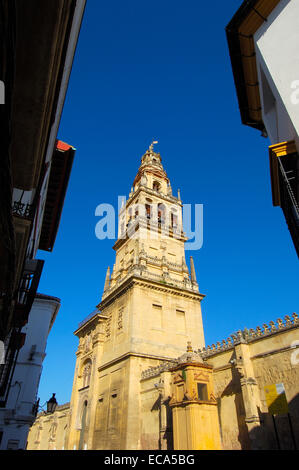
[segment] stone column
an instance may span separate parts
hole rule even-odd
[[[255,450],[265,448],[265,438],[263,430],[260,420],[258,408],[261,408],[261,403],[259,390],[257,382],[255,378],[252,362],[250,358],[250,352],[249,345],[245,343],[245,340],[241,340],[240,343],[235,346],[236,360],[235,366],[240,378],[240,382],[241,388],[245,411],[245,421],[247,426],[252,450]]]

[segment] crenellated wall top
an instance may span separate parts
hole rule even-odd
[[[262,326],[258,326],[254,329],[246,329],[237,331],[228,338],[216,343],[206,347],[198,351],[202,356],[204,358],[211,356],[220,352],[228,350],[232,348],[237,344],[242,343],[249,343],[289,329],[291,329],[299,326],[299,319],[297,313],[293,313],[291,316],[285,315],[284,319],[280,318],[277,319],[276,322],[270,320],[269,324],[264,323]]]

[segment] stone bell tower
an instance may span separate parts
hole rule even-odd
[[[108,449],[138,449],[142,447],[140,436],[142,413],[140,396],[142,392],[140,383],[142,371],[179,356],[185,352],[187,340],[203,348],[204,342],[201,309],[201,301],[204,297],[199,291],[192,259],[190,276],[186,262],[184,247],[186,239],[182,225],[182,203],[179,197],[173,196],[170,182],[163,167],[160,154],[155,152],[153,143],[143,156],[128,199],[120,209],[118,238],[113,248],[116,252],[115,263],[111,272],[108,267],[102,299],[93,315],[84,322],[75,333],[80,338],[72,397],[69,448]]]

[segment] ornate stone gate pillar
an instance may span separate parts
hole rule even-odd
[[[169,403],[172,409],[173,417],[173,428],[174,450],[217,450],[221,449],[221,440],[219,426],[217,404],[214,394],[213,377],[213,369],[211,365],[205,364],[199,354],[193,353],[189,343],[187,353],[182,358],[184,362],[180,364],[172,370],[172,397]]]

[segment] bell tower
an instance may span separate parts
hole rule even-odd
[[[71,406],[73,423],[80,423],[81,404],[88,402],[85,437],[71,430],[69,449],[78,446],[77,439],[86,442],[87,449],[142,449],[140,437],[141,422],[140,395],[142,391],[141,374],[143,370],[158,366],[163,361],[170,361],[184,353],[188,340],[200,347],[205,347],[201,311],[201,301],[204,296],[199,293],[193,260],[191,262],[191,277],[186,263],[184,245],[187,239],[182,226],[182,200],[173,195],[171,185],[163,166],[160,154],[154,151],[154,141],[143,156],[128,199],[122,206],[119,212],[118,238],[113,247],[116,253],[113,268],[107,270],[102,299],[94,315],[74,333],[80,338]],[[87,360],[91,361],[92,370],[88,387],[82,392],[80,374]],[[87,336],[91,336],[88,355],[85,346]]]

